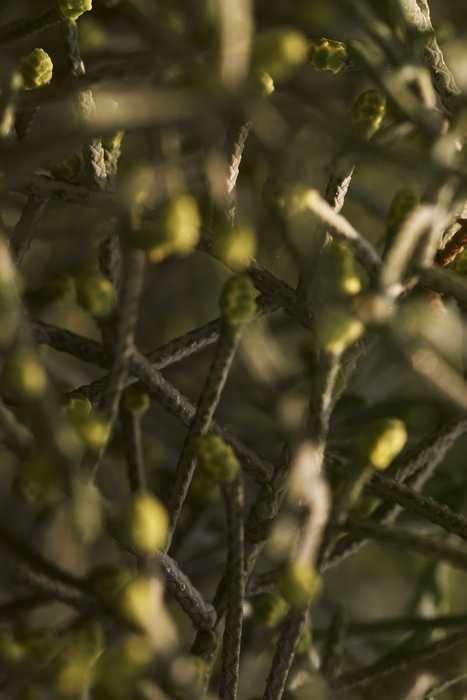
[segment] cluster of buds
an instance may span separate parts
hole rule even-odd
[[[29,90],[42,87],[50,82],[52,78],[53,69],[53,65],[49,55],[42,48],[35,48],[32,52],[21,58],[19,66],[19,71],[23,79],[23,85],[24,89]]]
[[[384,94],[376,89],[368,89],[358,95],[349,111],[349,118],[353,128],[358,137],[366,140],[372,137],[380,128],[386,112],[386,98]]]
[[[311,40],[308,45],[307,56],[307,61],[316,71],[329,71],[335,74],[344,68],[348,63],[349,57],[344,43],[337,41],[323,38],[318,40]]]
[[[253,285],[250,279],[244,276],[236,276],[228,279],[224,285],[219,299],[219,303],[223,319],[231,326],[234,326],[246,323],[251,320],[256,311],[255,290]]]
[[[198,468],[208,479],[220,482],[229,482],[234,480],[239,472],[240,466],[232,448],[224,442],[222,438],[212,434],[200,436],[196,439],[195,448],[198,461]]]
[[[79,18],[83,13],[92,9],[92,0],[54,0],[54,6],[58,15],[62,21],[75,20]]]
[[[149,492],[142,491],[133,495],[126,516],[129,533],[136,550],[141,555],[147,556],[153,554],[162,547],[167,538],[168,528],[168,518],[167,511],[159,500]]]

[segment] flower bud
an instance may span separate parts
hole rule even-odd
[[[240,271],[248,265],[256,250],[256,238],[254,230],[248,226],[236,226],[225,228],[218,228],[215,232],[215,246],[221,260],[230,268]]]
[[[353,445],[353,454],[358,463],[363,465],[369,464],[376,469],[386,469],[397,455],[401,452],[407,440],[407,433],[405,425],[401,420],[392,418],[382,418],[373,420],[363,426],[360,430]]]
[[[348,57],[347,51],[345,45],[341,42],[323,38],[319,40],[311,40],[308,45],[307,56],[306,60],[315,70],[320,71],[326,70],[336,74],[346,65],[345,61]]]
[[[219,303],[223,319],[231,326],[246,323],[251,320],[254,315],[256,310],[255,291],[254,287],[250,279],[244,276],[236,276],[228,279],[224,285],[219,299]]]
[[[306,203],[305,196],[309,190],[301,184],[293,183],[272,176],[265,181],[262,191],[262,197],[267,206],[288,216],[293,216],[300,213],[306,209]]]
[[[224,482],[233,481],[236,477],[240,468],[238,461],[232,448],[224,442],[222,438],[212,434],[204,436],[199,436],[196,441],[195,446],[198,462],[198,467],[207,477],[217,481]]]
[[[196,200],[188,195],[181,195],[169,201],[162,209],[161,216],[158,221],[146,222],[142,227],[131,234],[131,242],[134,246],[145,250],[150,261],[156,263],[173,254],[183,256],[187,255],[192,252],[199,240],[200,217]]]
[[[300,32],[292,28],[283,27],[279,27],[268,30],[257,37],[253,49],[252,64],[253,68],[265,71],[273,78],[273,80],[287,77],[293,68],[304,61],[307,44],[305,36]]]
[[[346,348],[359,339],[364,330],[363,324],[353,315],[347,310],[336,307],[327,307],[321,314],[318,320],[316,332],[318,343],[325,352],[336,355],[341,354]]]
[[[68,418],[73,421],[82,421],[88,418],[92,409],[92,404],[90,400],[82,394],[78,392],[72,392],[72,394],[64,397],[62,405],[65,412]]]
[[[43,395],[46,389],[47,383],[47,375],[43,365],[36,353],[30,348],[22,347],[13,351],[7,358],[2,371],[1,384],[2,388],[13,395],[17,399],[26,401],[36,399]]]
[[[270,96],[274,92],[275,88],[273,79],[268,73],[263,70],[258,69],[258,70],[252,72],[249,81],[249,86],[252,90],[255,93],[261,97],[265,98]]]
[[[386,235],[387,233],[386,250],[399,231],[404,222],[409,215],[420,202],[420,195],[416,190],[410,189],[405,189],[397,191],[391,203],[390,209],[386,224]]]
[[[83,269],[75,275],[76,292],[77,300],[80,306],[96,317],[104,317],[110,314],[114,307],[116,295],[116,290],[112,283],[101,273],[96,269],[92,267]]]
[[[95,567],[88,576],[88,581],[90,585],[100,596],[111,599],[116,597],[128,582],[130,574],[127,570],[111,564],[106,564]]]
[[[93,411],[86,420],[81,420],[73,421],[73,425],[84,444],[92,450],[99,450],[107,443],[109,432],[109,425],[107,419],[103,415],[96,411]]]
[[[331,298],[341,298],[354,295],[359,293],[361,289],[361,282],[358,272],[354,253],[352,249],[348,244],[338,241],[332,241],[330,245],[325,249],[322,255],[319,269],[321,288],[326,297]]]
[[[83,13],[92,9],[92,0],[54,0],[54,6],[57,13],[62,21],[75,20],[79,18]]]
[[[286,615],[288,608],[286,601],[276,592],[270,592],[256,595],[251,598],[251,602],[253,609],[253,616],[255,621],[267,627],[272,628],[278,625]]]
[[[50,171],[55,179],[63,181],[70,181],[80,172],[81,166],[81,160],[79,156],[76,152],[71,151],[62,159],[53,163],[50,167]]]
[[[133,496],[131,503],[128,509],[127,516],[128,525],[131,538],[137,550],[143,555],[149,555],[161,548],[167,538],[168,526],[168,516],[164,507],[157,498],[149,493],[141,491]]]
[[[137,385],[131,385],[123,391],[121,402],[123,407],[138,414],[143,414],[150,408],[150,400],[147,392]]]
[[[322,588],[322,579],[313,567],[299,561],[288,563],[281,576],[280,589],[282,595],[285,601],[297,609],[304,609],[309,605],[313,598],[317,597],[320,593]]]
[[[378,90],[374,89],[367,89],[357,96],[349,112],[350,121],[357,135],[363,139],[369,139],[378,131],[381,126],[386,110],[386,96]]]
[[[24,89],[29,90],[42,87],[50,82],[52,78],[53,68],[52,62],[48,54],[42,48],[35,48],[32,52],[21,58],[20,62],[19,69],[24,81]]]

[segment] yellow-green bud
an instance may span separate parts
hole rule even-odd
[[[70,395],[64,397],[62,406],[67,415],[70,420],[75,421],[75,420],[82,421],[88,418],[92,409],[92,403],[88,398],[78,392],[74,392]]]
[[[42,48],[35,48],[32,52],[21,58],[20,62],[19,69],[24,81],[24,89],[29,90],[42,87],[50,82],[52,78],[53,68],[52,62],[48,54]]]
[[[135,578],[125,586],[119,598],[119,605],[125,617],[137,625],[144,629],[150,628],[158,618],[161,618],[163,610],[163,587],[160,581],[153,577],[140,575]]]
[[[454,267],[454,271],[458,274],[463,276],[467,276],[467,250],[464,250],[456,259]]]
[[[280,212],[282,212],[288,216],[293,216],[303,211],[306,207],[305,195],[309,191],[305,187],[299,184],[286,181],[279,178],[271,177],[265,181],[262,191],[262,197],[267,206]]]
[[[74,278],[68,273],[64,273],[59,275],[55,275],[49,278],[45,284],[39,289],[29,293],[27,297],[33,305],[42,306],[46,306],[54,304],[66,305],[74,302],[76,298],[76,291]]]
[[[124,390],[121,401],[123,407],[136,413],[141,414],[145,413],[150,408],[150,401],[148,393],[143,389],[135,385],[131,385]]]
[[[77,20],[83,13],[92,9],[92,0],[54,0],[54,6],[57,13],[63,21],[70,20]]]
[[[280,584],[280,590],[283,597],[287,603],[297,609],[303,609],[307,607],[313,599],[319,595],[322,589],[322,579],[313,567],[297,560],[288,564],[285,568],[282,574]]]
[[[351,247],[346,243],[333,240],[323,253],[319,270],[321,287],[324,294],[329,298],[340,298],[354,295],[359,293],[361,289],[361,282],[358,272],[354,253]]]
[[[318,71],[330,71],[335,74],[339,72],[345,65],[345,60],[349,57],[345,45],[341,42],[323,38],[318,40],[311,40],[308,45],[307,58],[307,62]]]
[[[274,92],[275,88],[273,79],[268,73],[263,70],[258,69],[252,72],[249,81],[249,86],[253,92],[264,98],[268,97]]]
[[[284,598],[275,592],[270,592],[257,595],[251,598],[251,602],[253,609],[253,616],[256,622],[270,628],[277,626],[287,614],[288,606]]]
[[[127,518],[130,536],[137,550],[143,555],[148,555],[153,553],[162,547],[167,537],[168,527],[168,517],[166,509],[156,497],[146,492],[139,492],[133,496],[132,500],[128,509]]]
[[[248,226],[233,226],[235,227],[219,228],[215,233],[215,248],[221,259],[225,264],[236,271],[240,271],[248,265],[256,250],[256,238],[254,230]]]
[[[10,630],[6,628],[0,628],[0,659],[9,662],[17,663],[22,661],[25,655],[25,649],[23,645],[19,643]]]
[[[31,664],[38,668],[45,668],[57,654],[60,648],[59,641],[55,632],[48,627],[43,629],[36,629],[29,632],[22,639],[26,652],[28,660]]]
[[[405,425],[401,420],[390,418],[373,419],[361,428],[353,446],[353,453],[357,462],[362,465],[369,464],[376,469],[386,469],[397,455],[401,452],[407,440],[407,433]]]
[[[54,178],[63,181],[71,181],[79,172],[81,168],[81,160],[79,156],[76,152],[71,151],[62,159],[53,163],[50,167],[50,171]]]
[[[367,139],[371,138],[380,128],[386,111],[386,96],[377,89],[367,89],[357,96],[349,112],[350,121],[356,133],[360,138]]]
[[[254,287],[250,279],[244,276],[236,276],[228,279],[224,285],[219,299],[219,303],[223,319],[231,326],[246,323],[254,316],[256,309],[255,292]]]
[[[353,315],[347,310],[336,307],[330,307],[323,310],[318,320],[316,332],[318,343],[322,349],[328,353],[336,355],[340,354],[360,337],[364,330],[363,324]]]
[[[151,223],[147,222],[138,230],[131,233],[131,241],[134,246],[145,250],[150,261],[156,263],[173,254],[183,256],[190,254],[199,241],[200,217],[196,200],[188,195],[181,195],[172,199],[163,207],[160,220]]]
[[[410,189],[404,189],[397,192],[392,200],[389,213],[386,224],[386,232],[387,236],[386,249],[399,231],[402,225],[408,216],[420,202],[420,195],[416,190]]]
[[[191,482],[187,496],[188,501],[196,508],[204,508],[219,499],[220,493],[219,486],[213,479],[208,477],[201,471],[196,469],[193,478]]]
[[[90,414],[88,418],[84,420],[77,420],[72,422],[79,436],[87,447],[93,450],[99,450],[106,444],[109,433],[109,425],[106,417],[95,411]]]
[[[240,466],[233,450],[221,437],[210,434],[209,435],[197,437],[195,447],[198,460],[198,467],[207,477],[220,482],[225,482],[234,480],[239,472]]]
[[[252,63],[253,69],[266,71],[274,80],[284,78],[288,76],[293,68],[304,61],[307,44],[305,36],[299,31],[295,29],[279,27],[268,30],[257,37],[253,48]]]
[[[98,594],[106,598],[114,598],[123,588],[129,582],[130,574],[127,570],[111,564],[105,564],[94,568],[90,573],[88,577],[88,582]]]
[[[126,700],[132,696],[138,680],[153,657],[154,651],[149,640],[141,635],[132,635],[115,647],[111,648],[109,652],[102,657],[93,674],[95,676],[92,693],[93,697],[97,700]]]
[[[16,350],[9,355],[4,365],[2,373],[1,382],[1,387],[21,400],[31,400],[39,398],[45,392],[47,384],[47,375],[43,365],[36,353],[31,349],[24,347]]]
[[[75,276],[77,302],[92,315],[98,317],[105,317],[113,311],[116,295],[116,290],[112,283],[103,275],[98,271],[94,269],[90,269],[82,271]]]

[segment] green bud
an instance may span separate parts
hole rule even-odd
[[[265,181],[262,191],[262,197],[267,206],[288,216],[293,216],[300,213],[306,209],[306,205],[305,196],[308,191],[305,187],[299,184],[289,182],[279,178],[271,177]]]
[[[269,74],[262,70],[257,70],[252,72],[249,81],[249,86],[253,92],[264,98],[269,97],[273,93],[275,89],[274,82],[272,78]]]
[[[72,395],[64,397],[62,405],[65,412],[68,418],[73,421],[82,421],[88,418],[92,409],[92,404],[90,400],[79,392],[72,392]]]
[[[87,419],[74,421],[73,424],[79,436],[87,447],[88,447],[92,450],[99,450],[106,444],[109,434],[109,425],[107,419],[101,414],[94,410]]]
[[[127,514],[127,521],[131,538],[137,550],[143,555],[149,555],[160,549],[166,540],[168,529],[168,517],[166,509],[156,497],[149,493],[141,491],[133,496]]]
[[[252,63],[253,69],[258,70],[262,70],[269,74],[274,80],[284,78],[288,76],[293,68],[304,61],[307,44],[305,36],[300,32],[292,28],[279,27],[268,30],[257,37],[253,48]]]
[[[463,276],[467,276],[467,250],[465,250],[455,259],[454,271],[458,274]]]
[[[71,151],[62,159],[53,163],[50,167],[50,171],[54,178],[63,181],[70,181],[81,171],[81,160],[79,156],[76,152]]]
[[[42,87],[50,82],[52,78],[53,68],[52,62],[48,54],[42,48],[35,48],[32,52],[21,58],[20,62],[19,69],[24,81],[24,89],[29,90]]]
[[[256,250],[256,238],[254,230],[248,226],[235,226],[233,227],[221,228],[215,231],[215,247],[220,258],[227,266],[236,270],[240,271],[248,265]]]
[[[88,268],[80,271],[75,277],[76,291],[77,300],[80,306],[96,317],[104,317],[110,314],[114,307],[116,295],[116,290],[112,283],[103,275],[97,270],[93,268]]]
[[[400,419],[382,418],[373,420],[362,426],[356,439],[353,445],[353,451],[354,457],[359,464],[369,464],[376,469],[386,469],[397,455],[401,452],[407,440],[407,433],[405,425]]]
[[[101,659],[95,670],[92,696],[97,700],[127,700],[132,697],[138,681],[153,658],[154,651],[148,639],[139,635],[132,635],[115,647]]]
[[[323,253],[319,270],[321,286],[323,293],[329,298],[340,298],[354,295],[359,293],[361,289],[361,282],[358,272],[353,249],[347,244],[343,242],[332,241]]]
[[[357,96],[349,112],[350,121],[357,135],[363,139],[369,139],[378,131],[381,126],[386,110],[386,96],[378,90],[374,89],[367,89]]]
[[[78,19],[83,13],[92,9],[92,0],[54,0],[54,5],[58,15],[64,21]]]
[[[318,320],[316,332],[318,343],[323,350],[330,354],[338,355],[342,353],[346,348],[359,339],[364,330],[363,324],[353,315],[349,311],[336,307],[327,307],[321,314]]]
[[[55,275],[49,278],[45,284],[40,288],[27,294],[28,301],[35,306],[66,305],[74,302],[76,298],[76,291],[74,278],[68,273],[64,273],[59,275]]]
[[[311,40],[308,45],[307,57],[306,59],[309,64],[318,71],[330,71],[335,74],[339,72],[346,64],[346,60],[348,56],[345,45],[341,42],[323,38],[318,40]]]
[[[131,385],[123,391],[121,402],[123,407],[136,413],[141,414],[145,413],[150,408],[150,401],[148,393],[143,389],[135,385]]]
[[[219,303],[223,319],[231,326],[246,323],[251,320],[254,315],[256,310],[255,291],[254,287],[250,279],[244,276],[236,276],[228,279],[224,285],[219,299]]]
[[[10,663],[18,663],[22,661],[25,655],[25,648],[15,637],[9,629],[5,628],[0,628],[0,659]]]
[[[122,591],[119,600],[119,606],[125,618],[137,625],[146,630],[152,626],[158,619],[161,620],[163,608],[163,587],[160,581],[153,577],[141,575],[135,578],[126,585]]]
[[[257,595],[251,598],[251,602],[253,609],[253,617],[256,622],[270,628],[276,627],[280,623],[287,613],[288,606],[285,600],[276,592],[270,592]]]
[[[307,607],[313,599],[319,595],[322,589],[322,579],[314,568],[300,561],[288,563],[281,576],[280,589],[282,595],[286,602],[297,609],[303,609]]]
[[[195,199],[188,195],[181,195],[172,199],[162,208],[160,219],[151,223],[146,222],[143,227],[131,234],[131,242],[134,246],[145,250],[150,261],[154,263],[159,262],[169,255],[175,255],[184,256],[190,254],[196,246],[199,240],[200,217],[198,207]]]
[[[392,200],[389,213],[386,224],[386,232],[387,236],[386,249],[390,244],[396,236],[405,220],[420,202],[420,195],[416,190],[410,189],[404,189],[397,192]]]
[[[219,499],[220,493],[219,487],[215,480],[209,477],[200,470],[196,469],[188,491],[187,498],[190,504],[199,509],[205,508]]]
[[[22,641],[25,647],[28,660],[32,665],[38,668],[46,668],[52,660],[57,654],[60,648],[60,644],[56,634],[52,629],[48,628],[32,630],[23,637]]]
[[[240,468],[238,461],[232,448],[224,442],[222,438],[212,434],[204,436],[199,436],[196,441],[195,447],[198,460],[198,467],[207,477],[220,482],[224,482],[233,481],[236,477]]]
[[[105,564],[94,568],[88,576],[88,581],[92,588],[101,596],[107,598],[115,598],[129,581],[130,574],[127,570],[111,564]]]
[[[2,389],[6,390],[10,394],[19,399],[25,401],[37,399],[44,394],[47,384],[47,375],[43,365],[36,353],[30,348],[23,347],[17,349],[8,356],[4,365],[2,373],[1,382]]]

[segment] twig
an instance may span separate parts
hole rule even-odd
[[[281,628],[280,636],[272,662],[263,697],[263,700],[278,700],[282,697],[286,682],[293,660],[300,635],[304,627],[307,616],[307,611],[297,611],[291,608]]]
[[[128,465],[128,477],[131,491],[134,492],[147,489],[147,481],[143,458],[141,438],[141,417],[136,412],[120,405],[120,420],[124,444],[124,448]]]
[[[102,141],[100,137],[91,137],[83,148],[83,153],[85,168],[88,178],[88,183],[91,189],[100,190],[106,190],[106,173]],[[70,75],[74,77],[84,75],[85,69],[80,54],[78,40],[77,24],[72,19],[62,22],[62,36],[66,52],[68,70]],[[95,116],[96,108],[90,89],[75,94],[74,101],[79,123],[85,126]]]
[[[30,34],[41,30],[47,27],[62,21],[60,17],[56,11],[53,5],[48,8],[34,15],[11,23],[0,28],[0,46],[16,41]]]
[[[170,519],[169,531],[165,551],[168,551],[176,524],[190,484],[196,464],[194,442],[197,436],[206,434],[211,426],[213,416],[226,381],[244,327],[231,327],[225,322],[221,327],[221,331],[215,355],[198,401],[194,417],[190,425],[167,497],[166,503]]]
[[[16,226],[10,242],[13,257],[17,265],[20,265],[26,252],[27,252],[34,237],[37,226],[48,204],[48,198],[43,198],[33,195],[29,195],[27,203]]]
[[[346,631],[347,636],[374,636],[403,633],[403,632],[423,630],[444,629],[454,627],[467,627],[467,614],[459,615],[439,616],[431,618],[408,617],[392,618],[387,619],[385,618],[365,623],[350,622]],[[328,633],[327,629],[315,629],[313,631],[313,638],[317,641],[325,638]]]
[[[338,607],[334,614],[329,627],[326,633],[325,641],[320,670],[328,682],[332,682],[336,674],[342,657],[344,641],[349,625],[348,615],[344,607]]]
[[[358,687],[366,685],[380,677],[390,673],[408,668],[416,663],[429,660],[444,652],[448,651],[459,644],[465,644],[467,637],[467,631],[462,631],[412,651],[407,651],[403,657],[397,656],[392,656],[370,666],[354,671],[349,671],[340,675],[332,684],[332,688],[340,693]]]
[[[243,603],[245,583],[244,558],[243,489],[243,483],[240,475],[232,484],[225,484],[222,489],[228,526],[228,556],[226,572],[227,586],[227,607],[223,640],[221,675],[221,681],[219,693],[220,698],[227,700],[236,700],[238,690],[243,611]]]
[[[360,535],[382,543],[392,545],[408,551],[413,551],[429,558],[444,560],[448,562],[456,568],[467,571],[467,551],[445,544],[442,540],[421,534],[404,531],[369,520],[361,520],[349,515],[345,528]]]

